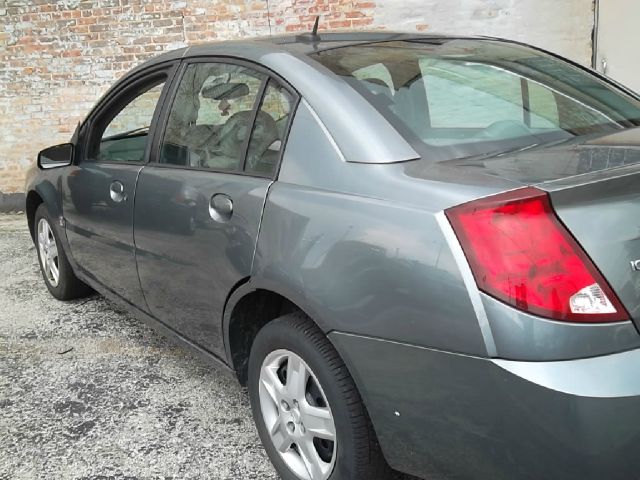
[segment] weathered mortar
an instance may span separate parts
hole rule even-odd
[[[525,41],[560,53],[585,64],[589,64],[593,23],[593,0],[406,0],[368,1],[326,0],[269,0],[270,22],[265,0],[187,0],[0,0],[0,159],[0,193],[23,192],[25,171],[32,163],[38,150],[46,146],[68,140],[75,126],[109,85],[134,65],[158,53],[193,43],[309,29],[316,15],[322,15],[322,27],[334,29],[383,28],[451,33],[495,35]]]

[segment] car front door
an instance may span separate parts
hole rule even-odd
[[[138,181],[135,209],[135,239],[140,280],[150,311],[156,318],[197,344],[215,354],[221,354],[224,349],[220,321],[226,297],[234,286],[250,275],[263,207],[269,187],[275,177],[295,99],[293,92],[258,67],[240,62],[206,60],[186,62],[183,66],[171,103],[162,116],[166,125],[164,134],[154,147],[155,157],[141,172]]]
[[[62,187],[64,215],[67,235],[73,257],[82,270],[90,277],[129,302],[146,311],[146,306],[136,270],[133,230],[133,212],[136,180],[148,157],[153,126],[171,75],[177,65],[165,65],[135,76],[110,92],[92,113],[81,129],[75,164],[71,167]]]

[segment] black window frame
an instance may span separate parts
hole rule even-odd
[[[245,153],[243,161],[243,171],[247,172],[247,164],[248,156],[255,127],[255,122],[260,111],[262,111],[268,90],[270,86],[281,87],[285,89],[289,94],[289,90],[283,87],[281,83],[272,78],[267,78],[262,90],[262,95],[257,106],[255,113],[251,131],[246,144]],[[285,125],[285,129],[278,154],[278,158],[274,170],[275,175],[279,170],[281,159],[286,146],[286,140],[288,139],[291,122],[298,104],[298,99],[290,94],[291,101],[289,113],[287,115],[287,124]],[[255,174],[256,176],[260,176],[258,172],[250,172],[249,174]],[[273,175],[265,175],[264,176],[270,177]]]
[[[300,95],[294,87],[282,77],[272,70],[263,65],[237,57],[216,55],[204,55],[184,58],[181,62],[171,84],[158,119],[158,127],[154,136],[152,148],[147,165],[156,168],[162,168],[208,172],[213,173],[245,176],[275,180],[278,178],[282,161],[295,114],[301,99]],[[219,169],[170,164],[160,162],[161,152],[171,110],[176,99],[179,87],[189,65],[201,63],[216,63],[241,66],[252,69],[264,75],[253,105],[251,126],[250,133],[244,141],[242,158],[239,163],[241,169]],[[246,171],[246,161],[250,142],[254,129],[256,117],[263,101],[267,86],[270,80],[287,90],[291,96],[293,101],[278,157],[277,163],[273,173],[269,175]]]
[[[143,166],[149,164],[151,151],[157,131],[158,121],[177,71],[181,62],[173,60],[154,65],[125,77],[109,90],[92,110],[79,129],[78,142],[81,154],[74,160],[74,164],[126,165],[137,166]],[[150,126],[143,160],[139,162],[129,161],[117,161],[90,159],[88,155],[91,138],[97,128],[107,127],[112,120],[138,96],[146,93],[144,92],[123,103],[123,98],[130,92],[143,88],[158,78],[164,78],[158,84],[164,82],[161,94],[155,107]],[[106,125],[104,125],[104,119],[108,119]]]

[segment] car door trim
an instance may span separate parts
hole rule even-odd
[[[247,137],[244,141],[243,148],[243,152],[241,164],[242,164],[241,171],[246,173],[247,157],[250,143],[253,135],[258,112],[261,107],[270,77],[267,74],[262,80],[261,84],[257,93],[251,114],[251,128]]]

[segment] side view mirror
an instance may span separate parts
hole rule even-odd
[[[71,165],[73,160],[74,148],[74,144],[68,143],[49,147],[39,152],[37,160],[38,169],[47,169]]]

